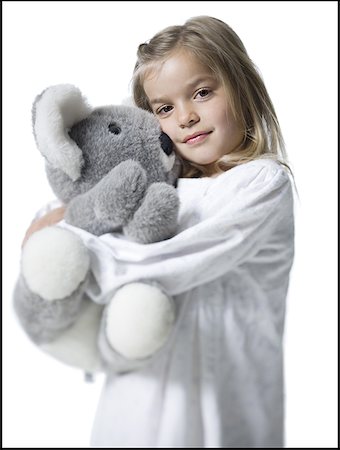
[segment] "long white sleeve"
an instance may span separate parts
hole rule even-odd
[[[170,295],[176,295],[213,280],[231,271],[253,257],[266,243],[275,228],[291,214],[292,202],[291,184],[288,174],[279,164],[269,160],[258,160],[232,169],[216,178],[208,186],[208,190],[195,208],[198,223],[183,229],[172,239],[154,244],[144,245],[134,243],[116,235],[103,235],[100,239],[80,232],[92,254],[93,262],[93,273],[96,281],[88,295],[100,303],[105,302],[106,295],[111,295],[114,290],[127,283],[138,280],[153,280],[161,284]],[[194,190],[196,180],[186,180]],[[182,218],[186,212],[182,210]]]

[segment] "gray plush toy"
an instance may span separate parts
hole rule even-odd
[[[179,202],[175,186],[180,170],[170,138],[162,132],[156,118],[150,113],[132,106],[109,106],[92,108],[77,88],[72,85],[56,85],[48,88],[37,97],[33,106],[33,128],[37,147],[46,159],[47,176],[54,193],[66,205],[65,222],[96,235],[118,231],[122,231],[127,238],[142,243],[151,243],[172,237],[176,232]],[[14,305],[21,324],[34,342],[61,359],[90,371],[98,360],[96,353],[116,370],[125,370],[137,366],[140,361],[153,355],[166,341],[171,331],[175,316],[173,301],[153,281],[126,285],[116,292],[105,306],[93,305],[84,294],[91,275],[91,263],[89,251],[78,236],[69,229],[53,225],[34,233],[23,247],[20,276],[14,293]]]

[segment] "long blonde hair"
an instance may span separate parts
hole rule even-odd
[[[134,100],[137,106],[153,112],[143,86],[145,78],[151,69],[168,58],[177,49],[185,49],[191,52],[201,64],[207,66],[224,87],[232,112],[244,131],[244,137],[242,143],[234,150],[216,161],[212,171],[203,166],[183,160],[183,171],[182,176],[187,177],[208,176],[215,172],[225,171],[237,165],[259,158],[273,158],[289,169],[285,147],[279,123],[272,103],[261,76],[256,67],[249,57],[243,44],[235,32],[225,23],[218,19],[206,16],[200,16],[189,19],[184,25],[171,26],[156,34],[149,42],[139,45],[132,83]]]

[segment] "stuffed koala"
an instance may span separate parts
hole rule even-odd
[[[122,232],[126,238],[142,243],[151,243],[172,237],[176,232],[179,202],[175,187],[180,165],[176,158],[170,138],[162,132],[156,118],[149,112],[130,106],[108,106],[92,108],[77,87],[70,85],[56,85],[48,88],[37,97],[33,105],[33,131],[37,146],[46,160],[46,171],[49,182],[58,199],[66,206],[65,220],[71,227],[50,226],[35,233],[27,240],[22,252],[21,271],[14,293],[14,305],[21,324],[33,341],[57,356],[61,351],[60,341],[72,354],[60,358],[72,363],[79,358],[79,363],[74,364],[91,371],[94,361],[84,363],[81,356],[87,352],[100,353],[99,357],[119,370],[126,370],[154,354],[166,341],[171,331],[175,316],[173,300],[156,283],[131,283],[120,288],[105,305],[93,305],[84,292],[91,276],[91,255],[79,236],[72,232],[73,225],[97,236],[113,232]]]

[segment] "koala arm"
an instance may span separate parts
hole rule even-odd
[[[68,205],[55,208],[34,220],[27,230],[22,244],[22,248],[32,234],[48,226],[52,226],[65,219],[67,223],[97,235],[116,230],[125,225],[133,214],[134,210],[138,207],[145,191],[146,181],[145,173],[139,164],[132,161],[127,161],[114,168],[104,179],[85,194],[81,194],[72,199]]]
[[[138,162],[128,160],[121,163],[113,169],[91,189],[85,193],[77,196],[66,206],[65,219],[67,223],[76,227],[81,228],[93,234],[98,235],[119,230],[129,221],[140,205],[146,190],[147,184],[147,178],[144,170]]]
[[[79,195],[71,200],[69,204],[66,206],[64,218],[67,223],[71,225],[85,230],[96,235],[99,235],[105,232],[105,224],[100,224],[97,219],[94,208],[94,204],[93,199],[91,195],[91,191],[87,192],[87,193]]]
[[[148,188],[145,196],[141,205],[137,210],[129,223],[123,227],[124,234],[136,242],[145,244],[158,242],[170,238],[176,234],[178,224],[179,198],[176,189],[172,186],[164,182],[157,182],[151,184]]]

